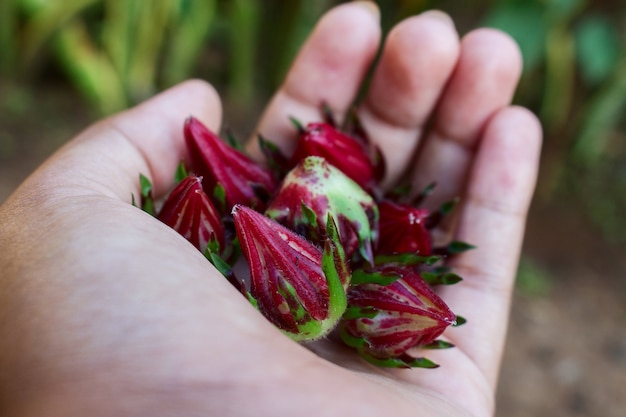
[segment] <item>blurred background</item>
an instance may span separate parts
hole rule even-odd
[[[506,355],[498,395],[498,416],[626,416],[626,139],[626,3],[622,0],[379,0],[385,30],[403,18],[434,7],[445,11],[453,17],[461,34],[481,25],[503,29],[518,41],[524,57],[524,73],[515,101],[535,111],[543,122],[545,138],[539,183],[530,217],[522,262],[519,270]],[[293,56],[322,12],[341,1],[265,0],[0,0],[0,202],[56,148],[99,117],[124,109],[188,77],[200,77],[214,84],[225,101],[225,123],[243,138],[253,130],[255,118],[273,90],[279,85]]]

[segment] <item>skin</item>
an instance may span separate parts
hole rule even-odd
[[[42,164],[0,208],[0,416],[258,416],[317,415],[332,416],[488,416],[494,414],[494,395],[506,331],[511,294],[528,208],[536,178],[541,136],[540,124],[529,111],[509,104],[520,73],[520,54],[514,43],[500,32],[480,28],[460,38],[447,15],[433,11],[401,21],[389,34],[378,66],[359,110],[366,128],[382,149],[389,168],[387,186],[405,178],[418,186],[438,181],[435,202],[462,195],[457,218],[440,232],[476,244],[479,249],[467,252],[450,263],[466,280],[440,293],[453,310],[467,318],[469,323],[444,334],[457,348],[427,354],[442,366],[435,370],[392,370],[375,368],[359,360],[352,351],[332,341],[318,342],[307,347],[294,343],[271,326],[190,244],[164,225],[130,205],[130,194],[139,195],[138,173],[147,174],[161,196],[172,187],[175,167],[185,155],[182,127],[184,119],[191,113],[216,131],[220,128],[221,106],[215,90],[203,81],[188,81],[136,107],[90,126]],[[325,99],[340,116],[347,111],[375,55],[381,37],[377,12],[370,3],[352,2],[333,8],[320,20],[259,122],[258,130],[287,150],[293,149],[289,114],[304,120],[320,120],[319,103]],[[259,156],[253,143],[248,148]]]

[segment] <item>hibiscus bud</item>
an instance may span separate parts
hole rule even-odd
[[[266,215],[293,230],[316,242],[324,238],[328,218],[332,217],[338,225],[341,242],[349,259],[358,251],[361,257],[370,263],[373,263],[372,246],[377,236],[378,210],[373,198],[356,183],[321,157],[312,156],[306,158],[287,174],[280,189],[266,210]]]
[[[373,187],[375,178],[375,168],[371,158],[367,153],[365,144],[357,139],[339,130],[328,123],[309,123],[302,131],[295,151],[291,161],[292,168],[305,158],[309,156],[318,156],[323,158],[365,189],[369,190]]]
[[[178,232],[202,252],[206,251],[210,243],[216,244],[221,252],[224,248],[224,232],[219,213],[203,190],[201,185],[202,179],[196,176],[188,176],[177,185],[165,201],[157,217],[163,222]]]
[[[436,367],[437,365],[424,358],[413,358],[406,352],[410,349],[422,346],[431,347],[435,344],[440,347],[440,343],[434,343],[436,338],[450,325],[455,323],[456,317],[448,307],[423,280],[413,267],[390,264],[379,266],[367,271],[355,271],[352,277],[352,285],[348,292],[348,307],[341,325],[341,336],[345,343],[357,349],[360,355],[371,362],[384,366],[399,367]]]
[[[277,186],[277,182],[271,172],[255,162],[242,152],[227,144],[195,118],[191,117],[186,120],[184,130],[186,142],[191,161],[192,169],[195,173],[204,177],[203,185],[206,193],[220,202],[225,213],[236,204],[243,204],[258,209],[262,209],[266,201],[275,190]]]
[[[345,290],[348,286],[351,273],[340,245],[334,221],[330,220],[323,251],[303,237],[260,213],[241,205],[235,205],[232,213],[239,242],[250,269],[250,286],[248,298],[268,320],[297,342],[321,338],[336,326],[346,308],[346,297]]]
[[[417,253],[423,256],[427,256],[432,254],[432,237],[428,227],[429,211],[422,208],[416,208],[406,204],[396,203],[389,201],[382,201],[378,206],[380,215],[379,226],[379,238],[375,253],[385,254],[402,253]]]

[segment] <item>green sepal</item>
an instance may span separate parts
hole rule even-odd
[[[187,178],[188,174],[187,170],[183,162],[181,161],[178,165],[174,175],[175,184],[178,184],[186,178]]]
[[[457,315],[456,314],[455,323],[451,325],[454,327],[457,327],[462,325],[466,323],[467,321],[464,317]]]
[[[152,194],[153,189],[153,185],[147,177],[140,173],[139,177],[139,181],[141,193],[141,209],[149,214],[153,216],[155,215],[155,209],[154,202]]]
[[[417,265],[419,264],[432,265],[440,261],[441,257],[436,255],[424,256],[408,253],[401,253],[403,254],[381,255],[377,255],[374,259],[374,265],[381,265],[391,263],[399,264],[404,265]]]
[[[436,182],[432,182],[423,189],[413,200],[412,204],[416,206],[417,206],[421,205],[428,196],[430,196],[436,187]]]
[[[434,340],[433,342],[420,346],[420,348],[424,349],[435,350],[442,349],[446,349],[455,347],[455,345],[449,342],[442,340]]]
[[[226,193],[225,189],[220,183],[216,184],[213,190],[213,196],[218,203],[222,211],[226,210]]]
[[[446,251],[450,254],[459,254],[469,250],[474,249],[477,247],[466,242],[460,241],[451,241],[446,247]]]
[[[442,216],[445,216],[451,213],[458,204],[460,200],[459,198],[454,198],[454,199],[443,203],[439,208],[439,214],[440,212]]]
[[[243,151],[243,148],[240,141],[238,141],[231,129],[225,129],[225,134],[227,141],[227,142],[230,147],[239,151]]]
[[[342,327],[340,334],[342,341],[348,346],[356,349],[360,352],[362,348],[364,348],[367,343],[365,339],[361,337],[357,337],[352,335],[347,332]]]
[[[380,367],[393,368],[424,368],[433,369],[439,367],[439,365],[426,358],[414,358],[404,355],[402,357],[388,358],[378,358],[359,350],[359,355],[368,362]]]
[[[342,317],[344,320],[348,320],[364,318],[369,318],[371,319],[376,317],[379,313],[379,311],[373,308],[369,307],[363,307],[349,306],[344,313]]]
[[[242,291],[243,294],[257,311],[258,309],[259,311],[258,302],[254,297],[248,290],[244,288]]]
[[[453,285],[463,280],[459,275],[452,273],[448,273],[438,274],[435,272],[421,272],[420,275],[424,281],[425,281],[430,285]]]
[[[332,110],[327,102],[323,102],[322,107],[322,112],[324,121],[329,124],[335,128],[339,127],[335,118]]]
[[[303,221],[304,219],[304,224],[308,227],[317,227],[317,215],[314,210],[303,202],[301,205],[302,215]]]
[[[265,157],[265,158],[270,169],[275,172],[278,176],[282,177],[286,174],[287,166],[287,159],[278,146],[274,143],[270,141],[260,134],[257,135],[259,147]]]
[[[350,273],[343,248],[338,239],[338,234],[336,226],[331,216],[329,216],[327,227],[327,236],[322,257],[322,270],[327,280],[329,293],[329,319],[335,321],[339,320],[347,308],[347,300],[346,291],[350,283]]]
[[[302,123],[296,118],[292,116],[289,116],[289,119],[298,132],[300,134],[304,133],[306,130]]]
[[[223,276],[229,279],[233,276],[232,269],[229,264],[225,261],[215,252],[211,250],[207,246],[207,249],[204,254],[205,256],[215,267]]]
[[[353,271],[351,279],[351,285],[368,284],[374,284],[378,285],[385,286],[389,285],[401,278],[400,274],[384,274],[380,272],[370,272],[360,269]]]

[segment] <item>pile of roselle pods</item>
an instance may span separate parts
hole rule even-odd
[[[412,352],[452,347],[450,343],[437,339],[448,326],[462,324],[465,319],[453,313],[431,287],[457,283],[462,279],[443,264],[445,259],[473,247],[457,240],[441,247],[434,247],[431,231],[454,206],[455,201],[444,203],[437,212],[418,207],[433,186],[416,195],[399,191],[383,194],[378,184],[385,172],[381,154],[369,140],[354,113],[344,127],[337,126],[330,112],[325,108],[324,121],[303,125],[294,119],[294,134],[299,136],[295,153],[287,158],[271,141],[259,136],[260,146],[267,162],[262,166],[248,157],[231,137],[227,143],[192,116],[185,121],[184,134],[190,160],[179,166],[176,185],[157,211],[151,196],[151,186],[146,177],[140,175],[142,190],[141,206],[187,239],[275,326],[295,341],[302,342],[320,339],[333,332],[367,361],[383,367],[438,367],[431,361]]]

